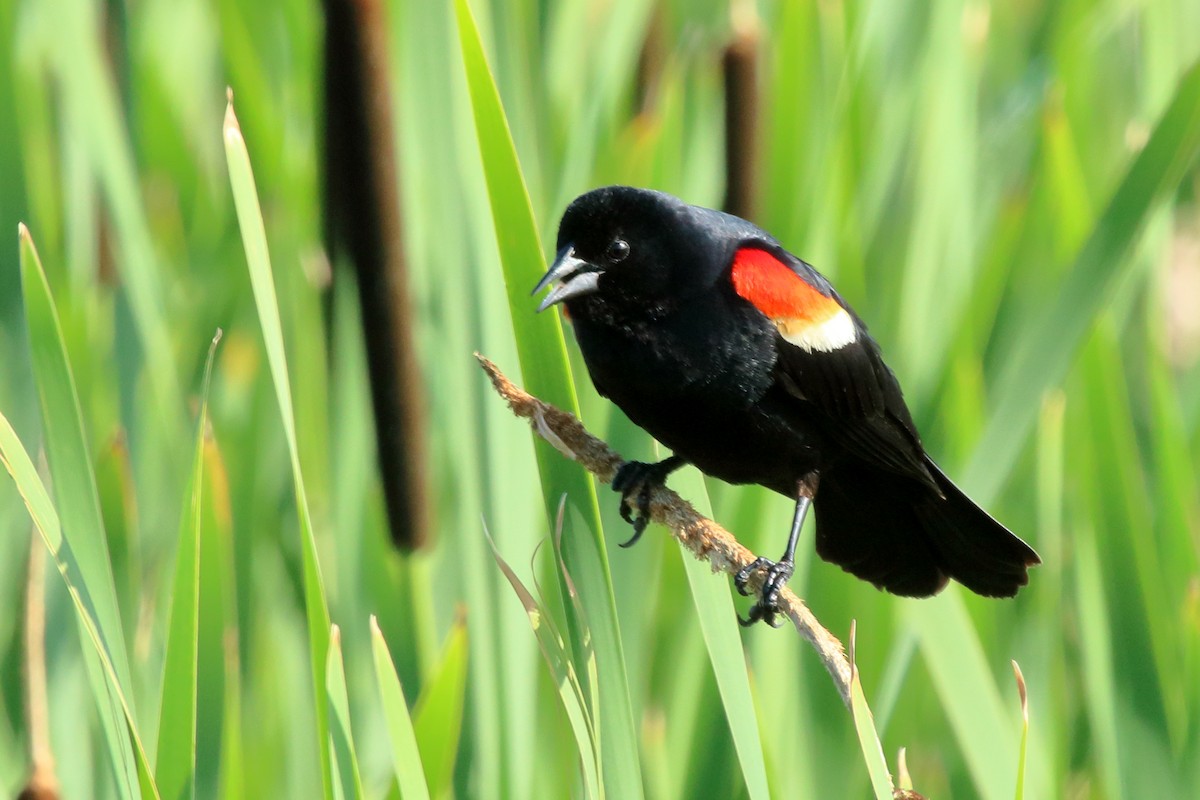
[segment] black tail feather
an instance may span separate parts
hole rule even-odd
[[[904,596],[923,597],[938,593],[951,577],[978,594],[995,597],[1011,597],[1028,582],[1027,568],[1041,562],[1031,548],[967,498],[930,460],[926,463],[944,497],[935,497],[926,487],[865,465],[842,464],[823,474],[815,504],[818,555],[888,592]]]
[[[928,536],[933,540],[947,571],[955,579],[976,593],[992,597],[1011,597],[1028,582],[1027,568],[1040,563],[1040,558],[1032,548],[979,507],[949,480],[931,460],[927,460],[927,466],[943,493],[945,500],[931,500],[914,506]]]
[[[885,489],[878,479],[885,474],[868,468],[854,469],[847,467],[823,473],[814,505],[817,525],[816,548],[820,557],[873,584],[894,594],[913,597],[926,597],[937,593],[945,586],[949,578],[909,502]],[[886,476],[887,485],[894,483],[896,479]]]

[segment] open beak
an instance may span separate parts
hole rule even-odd
[[[591,263],[575,256],[573,245],[568,245],[559,251],[553,264],[531,293],[536,294],[552,284],[558,284],[542,301],[537,309],[538,312],[569,299],[593,293],[598,290],[598,281],[601,273],[598,267]]]

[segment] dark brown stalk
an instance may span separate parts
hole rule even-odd
[[[385,10],[381,0],[325,0],[326,37],[325,58],[325,189],[326,239],[331,252],[343,250],[356,268],[376,426],[378,459],[392,537],[398,547],[411,551],[427,542],[431,528],[426,475],[426,417],[411,324],[412,312],[403,242],[388,71]]]
[[[665,29],[662,4],[656,3],[650,17],[638,59],[635,87],[634,107],[635,113],[642,114],[651,111],[657,103],[658,94],[667,58],[665,39]]]
[[[725,95],[726,191],[723,210],[749,220],[754,220],[758,193],[759,159],[758,135],[759,113],[758,61],[760,46],[758,23],[751,3],[734,3],[733,39],[723,52],[724,91]]]

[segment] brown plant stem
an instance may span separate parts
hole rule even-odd
[[[325,31],[325,235],[331,251],[345,253],[357,274],[375,422],[380,473],[393,542],[406,551],[426,544],[432,529],[427,472],[427,421],[411,322],[413,315],[401,217],[388,64],[386,6],[382,0],[324,0]]]
[[[50,743],[45,646],[45,624],[44,579],[46,551],[35,530],[31,536],[26,589],[24,647],[25,702],[29,739],[30,776],[18,796],[19,800],[52,800],[58,797],[58,785],[53,754]]]
[[[638,58],[634,91],[634,110],[636,114],[645,114],[653,111],[658,102],[662,80],[668,58],[666,43],[666,32],[663,7],[661,3],[655,3],[648,22]]]
[[[477,353],[476,358],[490,379],[496,391],[507,403],[515,415],[528,419],[535,432],[569,458],[577,462],[604,483],[610,483],[618,468],[625,460],[605,443],[588,432],[576,417],[536,398],[515,385],[488,359]],[[664,487],[653,490],[650,497],[650,519],[667,527],[673,536],[698,558],[709,562],[713,570],[732,575],[757,557],[719,525],[699,514],[694,507],[671,490]],[[844,703],[849,707],[851,668],[842,643],[821,624],[804,603],[786,586],[780,594],[780,609],[801,635],[811,643],[832,679]],[[761,588],[762,574],[754,573],[748,583],[755,592]]]
[[[723,52],[722,61],[725,101],[725,120],[726,192],[722,208],[727,212],[751,220],[755,220],[759,183],[758,131],[760,107],[758,69],[760,38],[757,18],[752,2],[734,3],[733,37]]]

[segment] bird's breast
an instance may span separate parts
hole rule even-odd
[[[738,306],[714,308],[712,302],[654,320],[611,324],[586,315],[572,314],[577,339],[596,388],[621,408],[631,420],[676,453],[709,474],[732,483],[760,483],[781,491],[790,491],[796,477],[815,466],[818,451],[807,424],[787,408],[779,409],[781,389],[774,384],[775,330],[763,316],[746,314]]]
[[[772,385],[775,360],[774,331],[761,315],[750,314],[719,296],[702,298],[657,318],[612,318],[572,314],[577,339],[596,387],[636,419],[638,408],[684,403],[719,409],[745,408],[759,400]]]

